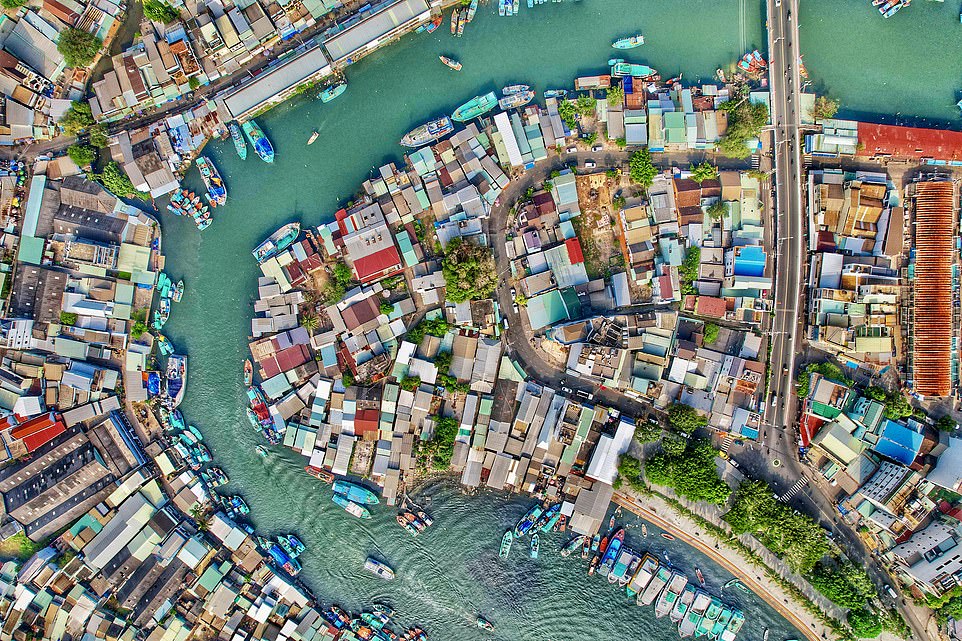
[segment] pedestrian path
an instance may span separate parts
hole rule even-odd
[[[800,491],[804,487],[807,485],[808,481],[807,477],[802,476],[791,488],[778,498],[779,501],[786,503]]]

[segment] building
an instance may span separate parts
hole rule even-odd
[[[389,0],[377,6],[373,12],[355,21],[349,21],[346,26],[324,41],[324,46],[331,56],[332,63],[341,66],[353,63],[361,57],[409,30],[414,25],[426,22],[430,19],[430,8],[427,0]]]

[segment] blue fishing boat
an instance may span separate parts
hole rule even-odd
[[[246,160],[247,156],[247,145],[240,129],[235,122],[231,122],[228,126],[229,131],[237,154],[242,160]]]
[[[523,537],[528,531],[532,529],[534,525],[538,520],[543,512],[543,508],[540,504],[536,504],[524,515],[518,523],[514,531],[515,537]]]
[[[330,102],[342,94],[347,89],[347,82],[340,82],[324,89],[320,94],[320,98],[323,104],[324,103]]]
[[[379,503],[379,498],[371,491],[359,485],[340,480],[334,482],[332,487],[335,494],[344,496],[348,500],[361,505],[371,505]]]
[[[258,156],[267,163],[273,163],[275,157],[275,153],[271,143],[262,130],[255,121],[250,120],[242,124],[243,130]]]
[[[607,548],[601,559],[598,572],[606,578],[610,573],[620,550],[624,542],[625,530],[622,528],[617,531],[610,540]]]

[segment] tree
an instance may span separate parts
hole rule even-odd
[[[85,167],[93,163],[97,156],[96,150],[89,145],[76,143],[67,148],[67,154],[74,163],[81,167]]]
[[[632,490],[643,492],[647,490],[645,486],[643,473],[641,464],[639,460],[630,455],[626,454],[619,459],[618,470],[618,476],[614,485],[617,490],[626,482]]]
[[[859,638],[873,638],[877,637],[881,634],[883,627],[881,618],[875,613],[862,607],[861,609],[853,610],[848,613],[847,619],[854,635]]]
[[[148,19],[157,22],[168,24],[179,19],[180,15],[176,9],[160,0],[144,0],[143,4],[144,14]]]
[[[111,161],[104,167],[104,171],[99,177],[105,188],[115,195],[122,197],[136,197],[146,200],[150,195],[139,191],[135,188],[130,179],[117,162]]]
[[[658,172],[652,161],[650,151],[646,147],[633,153],[630,158],[629,163],[629,174],[631,181],[642,186],[646,189],[651,186],[654,179]]]
[[[681,282],[682,293],[686,295],[693,295],[698,293],[693,283],[698,279],[698,275],[700,264],[700,248],[697,246],[693,246],[688,249],[682,264],[679,268],[679,274]]]
[[[344,387],[350,387],[354,385],[356,381],[352,373],[348,372],[344,372],[342,375],[342,383]]]
[[[615,141],[616,146],[620,149],[624,149],[627,145],[627,143],[626,138],[621,137],[623,138],[617,138]]]
[[[394,311],[395,307],[393,304],[387,301],[385,301],[380,304],[379,309],[380,313],[386,315],[390,315]]]
[[[864,569],[851,563],[846,563],[838,568],[832,568],[820,562],[815,567],[806,577],[813,587],[834,603],[844,608],[860,608],[865,606],[868,601],[876,596],[876,591],[873,584]]]
[[[675,402],[670,405],[668,409],[668,421],[670,426],[677,431],[688,434],[692,433],[697,429],[705,427],[708,422],[706,418],[698,414],[694,408],[682,403]]]
[[[569,130],[573,130],[577,129],[576,109],[574,104],[566,100],[560,101],[558,107],[559,115]]]
[[[71,326],[75,325],[78,319],[78,315],[76,313],[72,313],[61,311],[60,314],[60,320],[61,324]]]
[[[832,118],[836,115],[839,108],[839,101],[830,98],[826,96],[819,96],[815,99],[811,114],[814,121]]]
[[[715,343],[718,338],[720,329],[718,325],[714,323],[706,323],[704,329],[703,338],[704,344],[709,345]]]
[[[148,331],[148,327],[146,323],[142,320],[136,320],[133,325],[130,333],[131,337],[135,339],[139,339],[142,335]]]
[[[597,132],[591,132],[583,139],[584,143],[589,147],[593,145],[597,142],[598,136]]]
[[[417,376],[405,376],[400,382],[400,387],[407,391],[416,391],[421,384],[421,379]]]
[[[97,148],[106,148],[108,145],[108,134],[106,126],[99,124],[95,124],[90,127],[89,136],[89,140],[91,145]]]
[[[190,509],[190,515],[196,523],[198,531],[207,531],[209,528],[209,519],[206,508],[199,503],[195,503]]]
[[[575,105],[575,109],[578,114],[583,117],[591,117],[595,115],[597,100],[590,96],[586,95],[582,95],[578,97]]]
[[[26,4],[28,0],[0,0],[0,4],[6,9],[16,9]]]
[[[450,465],[453,454],[454,440],[458,431],[458,422],[454,418],[433,416],[435,424],[434,432],[430,441],[422,443],[419,454],[425,456],[431,463],[432,468],[438,470],[446,470]]]
[[[653,424],[639,417],[636,421],[636,428],[634,434],[635,439],[640,443],[648,443],[657,441],[661,439],[663,434],[663,428],[657,423]]]
[[[445,279],[447,299],[455,303],[488,298],[497,286],[497,270],[491,250],[456,237],[448,245],[442,264],[442,272]]]
[[[408,331],[407,340],[415,344],[420,344],[425,335],[432,335],[438,337],[443,337],[448,331],[448,324],[443,317],[439,317],[432,320],[424,320]]]
[[[103,44],[101,39],[85,31],[73,27],[69,27],[60,33],[57,49],[63,55],[66,63],[69,67],[84,67],[91,63]]]
[[[746,145],[750,139],[757,138],[761,130],[768,122],[768,107],[762,103],[752,103],[745,99],[736,101],[732,100],[722,104],[720,110],[726,112],[728,121],[726,135],[718,144],[718,148],[723,154],[732,158],[747,158],[753,151]]]
[[[693,164],[690,165],[691,177],[693,181],[700,183],[706,180],[714,179],[718,178],[718,169],[706,161],[696,166]]]
[[[645,475],[651,483],[672,488],[680,495],[692,501],[704,501],[718,505],[725,504],[732,491],[719,477],[715,463],[716,452],[707,440],[692,441],[678,455],[664,451],[652,457],[645,465]]]
[[[663,451],[670,456],[679,456],[683,454],[689,441],[680,435],[672,433],[669,433],[664,436],[661,443]]]
[[[622,105],[624,101],[624,89],[618,85],[607,89],[607,102],[609,106],[616,107]]]
[[[949,432],[953,431],[957,428],[957,424],[955,420],[949,415],[943,415],[936,420],[935,424],[936,428],[942,431]]]
[[[305,313],[302,317],[300,325],[310,333],[312,334],[319,328],[319,320],[316,314],[312,313]]]
[[[891,420],[897,420],[912,416],[913,410],[906,397],[901,391],[895,391],[887,396],[885,404],[884,416]]]
[[[95,123],[89,103],[82,101],[74,101],[62,117],[60,123],[66,133],[71,136],[76,135]]]
[[[718,221],[722,220],[728,211],[728,208],[722,200],[714,203],[707,208],[707,214],[711,220]]]
[[[353,272],[344,262],[339,262],[332,268],[331,278],[325,287],[323,294],[325,301],[329,304],[333,304],[339,302],[344,296],[353,279]]]

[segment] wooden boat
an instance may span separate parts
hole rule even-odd
[[[663,532],[662,534],[661,532],[661,537],[667,540],[675,540],[675,537],[669,533]]]
[[[253,367],[250,359],[246,359],[244,363],[244,385],[248,387],[252,384],[253,376]]]

